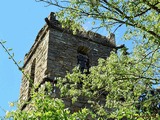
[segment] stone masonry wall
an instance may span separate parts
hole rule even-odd
[[[49,78],[54,80],[54,77],[61,77],[65,76],[66,72],[67,71],[71,72],[72,69],[76,66],[77,66],[77,57],[78,53],[77,51],[79,47],[84,47],[88,49],[87,55],[88,55],[90,63],[90,66],[94,66],[97,65],[98,59],[101,58],[107,58],[116,46],[115,42],[115,38],[114,34],[111,34],[110,37],[101,36],[100,34],[89,31],[90,32],[82,31],[77,31],[79,32],[75,35],[73,35],[71,31],[68,29],[66,29],[62,28],[60,23],[56,19],[53,12],[52,12],[49,17],[45,19],[47,24],[48,25],[50,29],[49,34],[49,42],[48,53],[47,72]]]
[[[35,67],[34,80],[34,84],[37,84],[41,82],[45,76],[45,72],[47,68],[47,63],[48,47],[49,35],[48,28],[46,25],[40,32],[38,35],[36,40],[34,44],[30,50],[30,51],[25,57],[23,69],[24,69],[24,73],[30,76],[31,74],[32,65],[34,60],[35,60]],[[23,74],[22,80],[20,92],[20,101],[21,103],[26,101],[27,99],[28,101],[29,85],[29,79],[28,81],[24,75]]]
[[[47,23],[40,31],[38,34],[36,39],[28,54],[25,56],[23,69],[26,74],[31,75],[31,69],[33,72],[33,62],[35,61],[34,83],[34,85],[43,83],[45,79],[46,80],[53,81],[55,77],[63,77],[66,75],[66,71],[67,71],[71,72],[74,67],[77,66],[77,59],[78,51],[79,47],[87,49],[87,55],[89,59],[89,63],[91,67],[97,65],[99,57],[100,58],[107,58],[110,54],[110,52],[114,49],[116,45],[115,44],[114,34],[113,34],[108,38],[99,34],[91,32],[79,31],[77,35],[73,35],[71,31],[66,29],[62,29],[60,24],[55,18],[54,13],[51,13],[47,20],[45,19]],[[29,98],[28,93],[29,95],[29,84],[30,86],[29,80],[28,80],[23,76],[22,80],[20,96],[20,102],[27,101]],[[74,110],[75,110],[80,107],[86,106],[88,104],[78,102],[73,106],[71,102],[71,101],[64,100],[67,106],[71,106],[70,108]],[[82,98],[80,99],[84,99],[86,98]]]
[[[89,63],[91,67],[97,65],[99,57],[100,58],[107,58],[110,54],[111,50],[112,52],[115,45],[115,43],[114,34],[111,34],[110,38],[105,37],[100,35],[96,33],[89,32],[79,33],[77,35],[73,35],[70,31],[62,29],[57,23],[54,19],[50,19],[52,26],[50,26],[49,37],[48,57],[47,68],[47,77],[54,81],[55,77],[63,77],[66,75],[66,71],[67,71],[71,72],[73,68],[77,66],[77,59],[78,51],[79,47],[84,47],[88,49],[87,55],[89,59]],[[75,103],[76,104],[72,104],[71,100],[66,99],[64,100],[66,107],[67,107],[72,111],[78,111],[79,109],[80,108],[89,106],[87,103],[87,99],[85,98],[80,98],[79,97],[80,101]],[[105,99],[102,96],[101,100],[104,102]],[[59,96],[58,94],[57,97]]]
[[[98,59],[101,58],[106,58],[109,56],[112,49],[101,44],[98,44],[85,38],[77,37],[79,36],[74,36],[71,34],[63,32],[53,29],[50,30],[49,42],[48,59],[47,66],[49,74],[52,79],[54,79],[54,77],[63,77],[66,73],[66,71],[72,72],[71,71],[76,65],[77,67],[77,57],[78,53],[77,51],[80,46],[83,46],[88,48],[89,50],[88,55],[90,62],[90,66],[94,66],[97,65]]]

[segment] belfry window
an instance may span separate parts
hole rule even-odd
[[[30,77],[33,81],[35,77],[35,69],[36,59],[34,59],[31,67],[31,72]]]
[[[78,65],[80,70],[82,74],[85,73],[85,74],[89,74],[89,66],[90,68],[89,62],[89,58],[87,54],[88,50],[88,48],[83,46],[80,46],[77,51],[78,52],[77,57],[77,65]]]
[[[34,59],[32,63],[30,75],[29,86],[28,94],[28,98],[30,98],[31,90],[33,86],[35,78],[35,69],[36,63],[36,59]]]

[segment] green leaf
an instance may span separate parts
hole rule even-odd
[[[12,51],[14,49],[10,48],[9,47],[8,51]]]

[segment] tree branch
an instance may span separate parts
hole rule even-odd
[[[150,4],[150,2],[146,0],[143,0],[144,4],[145,2],[146,4],[147,5],[154,10],[159,13],[160,13],[160,10],[156,5],[160,4],[160,2],[155,3],[154,5]]]
[[[4,45],[0,40],[0,44],[2,47],[6,52],[9,56],[9,57],[14,63],[17,67],[23,74],[26,78],[30,80],[30,79],[27,74],[25,74],[23,70],[19,65],[14,58],[10,53],[8,49],[4,46]]]

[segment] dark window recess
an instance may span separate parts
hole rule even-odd
[[[89,74],[89,66],[90,68],[89,63],[89,59],[87,55],[80,53],[78,53],[77,58],[77,65],[79,65],[79,68],[82,74],[85,73],[85,74]],[[86,70],[86,71],[85,72],[85,70]]]
[[[31,94],[31,90],[33,86],[35,77],[35,69],[36,63],[36,59],[34,59],[31,67],[30,77],[29,84],[28,97],[28,98],[32,97],[30,96]]]

